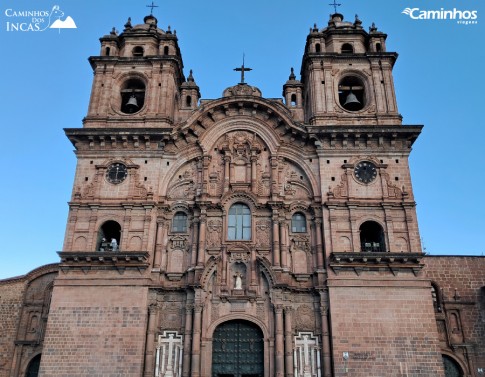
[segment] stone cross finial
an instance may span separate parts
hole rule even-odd
[[[240,71],[241,73],[241,79],[240,84],[244,84],[244,72],[246,71],[250,71],[253,69],[251,68],[246,68],[244,65],[244,59],[245,55],[243,53],[243,62],[241,67],[239,68],[235,68],[234,71]]]
[[[159,7],[155,5],[153,1],[152,0],[151,5],[149,5],[145,6],[151,8],[151,12],[150,15],[153,15],[153,8],[157,7]]]
[[[337,13],[337,7],[343,5],[339,3],[336,3],[336,0],[334,0],[334,2],[329,4],[329,5],[334,7],[334,13]]]

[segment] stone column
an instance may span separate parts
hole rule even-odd
[[[154,362],[155,337],[156,328],[155,320],[157,309],[156,304],[151,304],[148,308],[148,316],[147,337],[146,344],[144,376],[147,377],[152,376],[154,372],[153,370]]]
[[[317,269],[321,270],[322,269],[324,268],[323,247],[322,242],[322,223],[321,219],[317,218],[313,221],[315,222],[316,238],[316,242],[317,264]]]
[[[292,308],[288,306],[289,307],[285,307],[284,313],[285,341],[285,371],[286,369],[285,376],[288,377],[292,377],[294,373],[293,356],[293,351],[292,316]]]
[[[321,295],[321,304],[320,308],[321,316],[322,338],[322,353],[323,373],[323,377],[332,377],[331,362],[330,337],[329,334],[328,311],[328,291],[320,291]]]
[[[199,239],[198,252],[198,256],[197,265],[202,267],[205,263],[205,257],[206,235],[206,229],[207,221],[206,212],[205,208],[201,208],[200,222]]]
[[[281,222],[280,220],[280,233],[281,255],[281,264],[283,268],[287,269],[289,268],[288,261],[289,246],[288,241],[288,223],[286,220],[282,220]]]
[[[170,224],[170,220],[166,220],[164,223],[163,228],[164,226],[163,235],[161,249],[161,265],[160,269],[162,273],[163,272],[167,270],[168,258],[167,252],[168,246],[168,236]]]
[[[91,209],[91,213],[89,217],[89,238],[87,244],[90,245],[90,250],[95,250],[96,246],[97,246],[98,234],[99,229],[96,229],[96,224],[98,219],[97,215],[98,207],[97,206]]]
[[[257,268],[257,262],[256,251],[254,247],[252,248],[251,249],[251,260],[250,264],[251,274],[251,280],[250,285],[257,288],[257,276],[256,272]]]
[[[161,265],[161,256],[163,245],[164,234],[165,226],[164,228],[165,221],[166,220],[161,219],[157,220],[157,227],[158,225],[157,231],[155,248],[154,263],[153,268],[159,270]]]
[[[280,250],[279,229],[279,222],[277,218],[277,211],[274,210],[273,213],[273,220],[272,218],[273,224],[273,263],[275,267],[280,267]]]
[[[360,239],[360,230],[357,226],[357,223],[358,219],[355,213],[357,208],[354,206],[350,206],[349,204],[348,208],[349,214],[349,218],[351,230],[353,248],[353,252],[360,252],[362,247]]]
[[[226,155],[223,159],[224,159],[224,181],[223,192],[225,193],[229,191],[230,181],[230,163],[231,159],[230,156]]]
[[[185,318],[184,341],[183,363],[182,372],[182,377],[190,377],[191,346],[192,334],[192,321],[193,317],[192,313],[193,309],[193,305],[186,305],[185,314]]]
[[[119,238],[118,251],[124,250],[127,248],[128,244],[128,237],[129,229],[131,228],[131,224],[132,216],[131,217],[132,207],[130,206],[125,206],[125,214],[122,227],[121,229],[121,233]]]
[[[257,159],[258,159],[256,155],[252,155],[254,156],[251,156],[251,188],[253,193],[257,195]]]
[[[192,222],[192,226],[193,230],[192,235],[191,256],[191,258],[190,267],[195,267],[197,263],[197,247],[198,243],[199,227],[199,218],[195,215],[194,218]]]
[[[278,194],[278,159],[276,156],[272,156],[271,158],[270,156],[271,174],[271,190],[272,200],[276,200],[276,198]]]
[[[227,246],[223,246],[222,249],[222,258],[221,277],[221,285],[224,290],[227,286]]]
[[[275,377],[284,377],[284,344],[283,321],[283,309],[282,305],[275,305],[275,328],[276,326],[275,333],[276,334],[275,341],[275,373]]]
[[[196,304],[194,308],[193,331],[192,353],[191,364],[191,370],[190,377],[199,377],[200,373],[201,339],[201,328],[202,310],[203,308],[201,304]]]

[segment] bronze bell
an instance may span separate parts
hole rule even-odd
[[[360,102],[354,94],[350,91],[343,106],[346,110],[353,111],[361,110],[362,106]]]
[[[138,110],[138,106],[139,108],[135,95],[131,95],[131,96],[126,104],[126,109],[127,107],[128,112],[132,113]]]

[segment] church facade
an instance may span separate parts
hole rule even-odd
[[[44,266],[22,277],[0,281],[1,323],[5,335],[0,342],[0,376],[108,376],[203,377],[478,376],[485,373],[485,257],[435,257],[422,254],[408,158],[422,127],[403,125],[396,101],[392,70],[398,54],[387,50],[385,34],[372,25],[367,32],[358,18],[348,23],[336,12],[323,29],[313,28],[307,37],[299,81],[293,71],[283,86],[283,99],[265,99],[259,89],[243,82],[224,90],[220,99],[203,100],[191,71],[186,79],[176,34],[159,28],[155,16],[146,16],[142,24],[132,25],[129,19],[120,35],[114,31],[101,38],[101,53],[88,59],[95,73],[88,112],[81,128],[65,129],[78,160],[63,249],[58,264]]]

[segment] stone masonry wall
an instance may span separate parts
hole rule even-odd
[[[128,286],[61,286],[62,282],[55,287],[48,321],[40,372],[40,376],[48,377],[63,376],[77,377],[84,376],[142,376],[143,359],[146,336],[147,304],[147,288]]]
[[[442,318],[445,323],[442,328],[447,330],[447,334],[443,334],[442,348],[445,353],[454,357],[473,377],[480,367],[485,370],[485,257],[437,256],[429,256],[424,259],[427,277],[432,281],[439,292],[439,298],[441,306],[441,312],[436,315]],[[458,319],[458,323],[453,323],[452,315]]]
[[[424,377],[444,375],[436,325],[428,282],[422,280],[408,281],[382,276],[380,280],[346,279],[340,277],[335,281],[329,281],[329,289],[331,320],[331,333],[333,340],[333,350],[335,377],[351,376],[356,377],[396,377],[405,376]]]
[[[22,307],[23,298],[25,287],[25,279],[10,279],[1,281],[0,282],[0,377],[8,377],[13,357],[14,349],[14,343],[16,336],[18,322],[20,318],[20,314]]]

